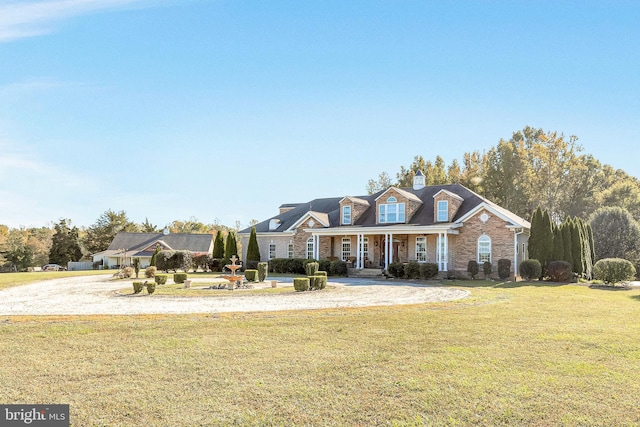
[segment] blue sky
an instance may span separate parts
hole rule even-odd
[[[131,220],[159,225],[194,218],[205,223],[246,224],[252,219],[263,220],[277,213],[279,204],[308,201],[313,198],[364,194],[367,181],[385,170],[392,176],[419,154],[431,160],[440,154],[447,163],[473,150],[486,150],[526,125],[578,136],[585,152],[632,175],[640,177],[640,2],[548,1],[344,1],[60,0],[56,1],[0,1],[0,223],[15,227],[45,226],[67,217],[77,226],[90,226],[105,210],[125,211]]]

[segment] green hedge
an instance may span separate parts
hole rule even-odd
[[[318,290],[325,289],[326,287],[327,281],[327,277],[323,275],[316,275],[312,276],[309,276],[309,285],[312,290]]]
[[[636,272],[635,268],[631,262],[627,260],[619,258],[608,258],[597,261],[593,269],[595,278],[609,284],[615,285],[616,283],[633,280]]]
[[[530,281],[531,280],[537,279],[541,276],[542,272],[542,268],[540,262],[536,259],[528,259],[530,260],[525,260],[520,263],[519,270],[520,274],[524,280]]]
[[[511,260],[509,259],[499,259],[498,262],[498,274],[499,278],[503,280],[509,278],[510,274],[511,264]]]
[[[174,283],[178,284],[182,284],[187,278],[188,277],[187,273],[174,273],[173,276]]]
[[[154,279],[156,284],[162,285],[167,283],[168,275],[166,274],[156,274]]]
[[[420,265],[420,275],[421,279],[429,279],[437,277],[439,272],[437,263],[424,263]]]
[[[257,280],[258,274],[258,270],[252,269],[247,269],[244,274],[247,281],[252,282],[256,282]]]
[[[569,262],[565,261],[553,261],[549,263],[548,270],[549,280],[553,282],[571,282],[573,278],[572,266]]]
[[[269,261],[269,271],[273,273],[282,274],[307,274],[306,269],[307,264],[312,263],[318,263],[318,271],[326,271],[329,276],[347,276],[347,264],[343,261],[337,261],[323,260],[317,261],[313,259],[291,258],[274,258]]]
[[[135,295],[141,292],[142,292],[144,286],[143,282],[141,282],[137,281],[132,283]]]
[[[294,278],[294,287],[295,291],[305,291],[309,290],[310,286],[310,282],[309,278]]]

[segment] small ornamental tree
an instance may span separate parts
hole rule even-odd
[[[247,248],[246,261],[248,263],[252,261],[259,262],[261,257],[257,240],[256,229],[254,225],[251,230]]]

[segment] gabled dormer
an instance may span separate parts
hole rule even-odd
[[[414,194],[399,188],[391,187],[376,198],[376,224],[408,223],[413,215],[422,204],[422,201]]]
[[[360,217],[369,207],[370,205],[368,201],[357,197],[346,196],[339,202],[340,208],[340,225],[346,226],[355,224],[355,223]]]
[[[434,222],[452,222],[453,219],[459,208],[463,204],[464,199],[458,195],[447,190],[443,189],[433,196],[434,200]]]

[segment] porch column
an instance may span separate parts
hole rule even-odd
[[[315,260],[319,260],[319,254],[320,250],[319,245],[319,236],[317,235],[313,235],[313,238],[314,252],[313,256]]]
[[[365,265],[364,254],[364,242],[365,238],[363,234],[359,234],[359,249],[358,253],[359,259],[359,267],[360,269],[364,269]]]
[[[384,268],[387,269],[388,269],[389,263],[389,237],[390,236],[387,232],[385,235],[384,252],[385,250]]]
[[[444,257],[443,264],[444,268],[443,271],[448,271],[448,253],[449,249],[448,244],[448,233],[444,232]]]
[[[356,254],[356,259],[355,268],[360,269],[361,269],[361,253],[362,247],[361,238],[361,234],[357,234]]]
[[[392,263],[394,258],[393,247],[393,235],[391,232],[389,235],[388,245],[389,247],[389,259],[388,264]]]

